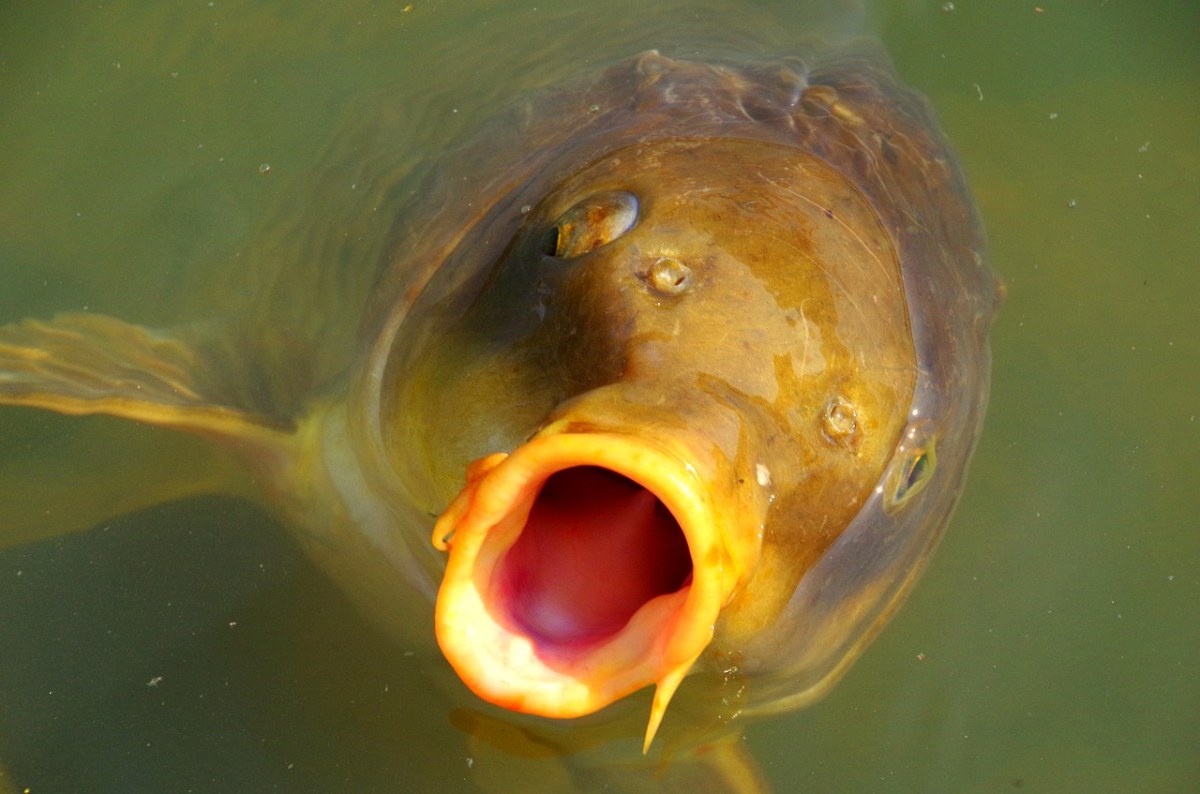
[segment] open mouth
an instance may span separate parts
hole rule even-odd
[[[653,493],[625,476],[594,466],[579,466],[552,473],[538,493],[521,533],[497,566],[492,604],[501,608],[519,631],[526,633],[546,662],[606,640],[619,632],[642,606],[659,596],[677,592],[691,582],[693,567],[687,541],[675,517]]]
[[[433,543],[451,552],[436,604],[436,630],[440,647],[462,680],[480,697],[510,710],[561,718],[588,715],[647,685],[657,687],[646,737],[647,747],[675,690],[712,639],[715,623],[736,579],[709,486],[690,463],[685,450],[670,450],[621,433],[546,433],[508,454],[498,453],[478,460],[468,468],[466,485],[436,523]]]

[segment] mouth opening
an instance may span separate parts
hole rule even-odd
[[[607,640],[623,629],[642,606],[659,596],[674,593],[690,585],[693,572],[692,558],[684,532],[668,508],[648,489],[628,478],[598,466],[579,466],[559,471],[548,477],[533,504],[521,534],[498,563],[494,583],[496,596],[490,603],[531,639],[540,657],[573,656],[585,647]]]
[[[493,453],[470,464],[464,487],[435,524],[432,543],[450,554],[437,600],[435,619],[438,644],[463,681],[481,698],[514,711],[564,719],[590,714],[645,686],[656,687],[643,747],[647,749],[675,691],[712,639],[719,612],[737,581],[738,564],[730,557],[710,487],[690,463],[686,448],[666,447],[628,435],[602,432],[562,432],[553,426],[510,453]]]

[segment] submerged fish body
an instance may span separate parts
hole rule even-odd
[[[293,396],[299,415],[275,416],[246,400],[247,384],[228,382],[253,366],[223,367],[238,348],[191,331],[153,332],[108,318],[72,315],[0,328],[0,402],[76,414],[108,413],[213,438],[234,449],[262,481],[307,550],[391,633],[437,641],[464,683],[502,708],[550,717],[589,715],[650,684],[656,687],[647,746],[679,683],[691,674],[696,698],[737,693],[739,708],[752,713],[797,707],[826,691],[899,605],[946,527],[982,422],[988,386],[987,332],[999,298],[999,284],[983,259],[983,233],[967,187],[923,99],[901,86],[879,57],[854,55],[735,64],[675,60],[650,52],[529,101],[455,155],[418,216],[398,224],[395,251],[364,312],[367,341],[341,392]]]

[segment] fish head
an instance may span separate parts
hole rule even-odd
[[[465,683],[484,699],[509,709],[552,717],[587,715],[649,684],[657,687],[647,744],[682,677],[696,669],[725,664],[737,648],[767,644],[799,583],[870,499],[902,439],[917,374],[900,265],[891,238],[864,196],[835,169],[802,150],[765,141],[730,138],[672,138],[646,141],[608,154],[566,179],[535,206],[524,206],[524,223],[439,344],[435,365],[417,365],[408,384],[442,403],[436,434],[447,449],[480,451],[461,490],[436,522],[434,543],[451,552],[435,610],[438,643]]]

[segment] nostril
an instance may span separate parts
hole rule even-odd
[[[662,257],[651,265],[646,276],[646,280],[650,287],[657,292],[667,295],[678,295],[688,290],[692,284],[693,278],[691,269],[681,261],[673,257]]]

